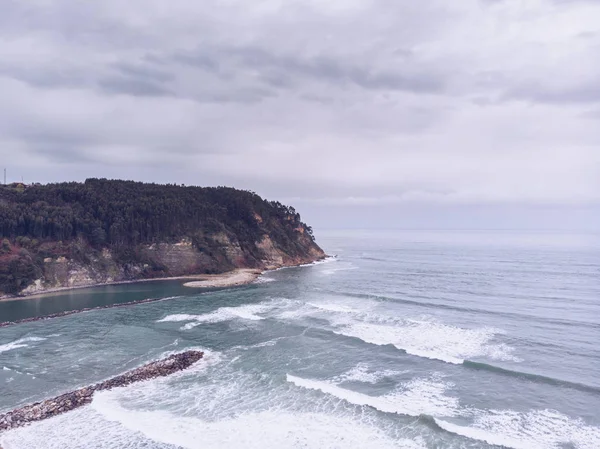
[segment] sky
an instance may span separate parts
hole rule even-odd
[[[596,0],[318,0],[203,0],[102,0],[0,0],[0,159],[10,181],[55,182],[100,177],[192,185],[226,185],[251,190],[268,198],[294,205],[313,227],[452,229],[506,228],[600,230],[600,1]]]

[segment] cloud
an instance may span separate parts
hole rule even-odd
[[[90,2],[70,0],[0,1],[0,153],[10,172],[43,182],[101,176],[196,184],[227,184],[251,189],[272,198],[295,198],[303,204],[344,204],[349,207],[367,203],[380,207],[402,204],[579,204],[600,202],[600,130],[597,124],[600,96],[597,80],[600,74],[600,6],[597,2],[540,0],[393,2],[374,0],[290,1],[268,0],[250,5],[241,1],[146,0]]]
[[[175,94],[166,87],[157,82],[145,80],[141,77],[115,76],[102,79],[98,83],[102,90],[108,93],[121,94],[126,94],[134,96],[170,96]]]

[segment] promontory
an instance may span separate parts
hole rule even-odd
[[[316,244],[311,227],[302,222],[300,216],[293,208],[277,202],[265,200],[253,192],[224,187],[196,187],[171,184],[165,185],[105,179],[89,179],[82,183],[73,182],[42,185],[14,184],[0,187],[0,296],[33,294],[55,289],[137,280],[207,274],[218,274],[241,268],[261,270],[309,263],[326,257],[323,250]]]

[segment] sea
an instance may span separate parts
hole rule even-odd
[[[42,298],[0,302],[0,321],[147,298],[167,298],[157,302],[85,312],[68,316],[0,328],[0,412],[104,380],[145,363],[187,349],[202,349],[206,356],[189,371],[96,394],[91,405],[0,435],[0,445],[5,449],[83,448],[92,449],[352,448],[451,449],[600,449],[600,235],[540,232],[443,231],[330,231],[317,234],[319,244],[333,257],[312,265],[267,272],[249,286],[207,291],[183,287],[181,281],[151,282],[69,291]]]

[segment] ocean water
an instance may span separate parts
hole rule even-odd
[[[0,329],[0,412],[101,380],[173,352],[201,347],[206,358],[188,371],[96,395],[92,405],[0,436],[3,449],[32,448],[146,448],[270,448],[539,449],[600,449],[600,236],[539,233],[483,232],[332,232],[318,236],[320,245],[336,258],[315,265],[265,273],[255,285],[210,292],[181,289],[180,285],[148,283],[141,294],[137,285],[123,286],[107,300],[97,289],[91,292],[104,299],[89,300],[90,291],[69,294],[68,305],[56,300],[53,309],[77,304],[79,294],[87,307],[96,301],[122,302],[132,294],[153,297],[179,292],[178,298],[128,307],[95,311]],[[13,301],[10,316],[31,315],[34,302]]]

